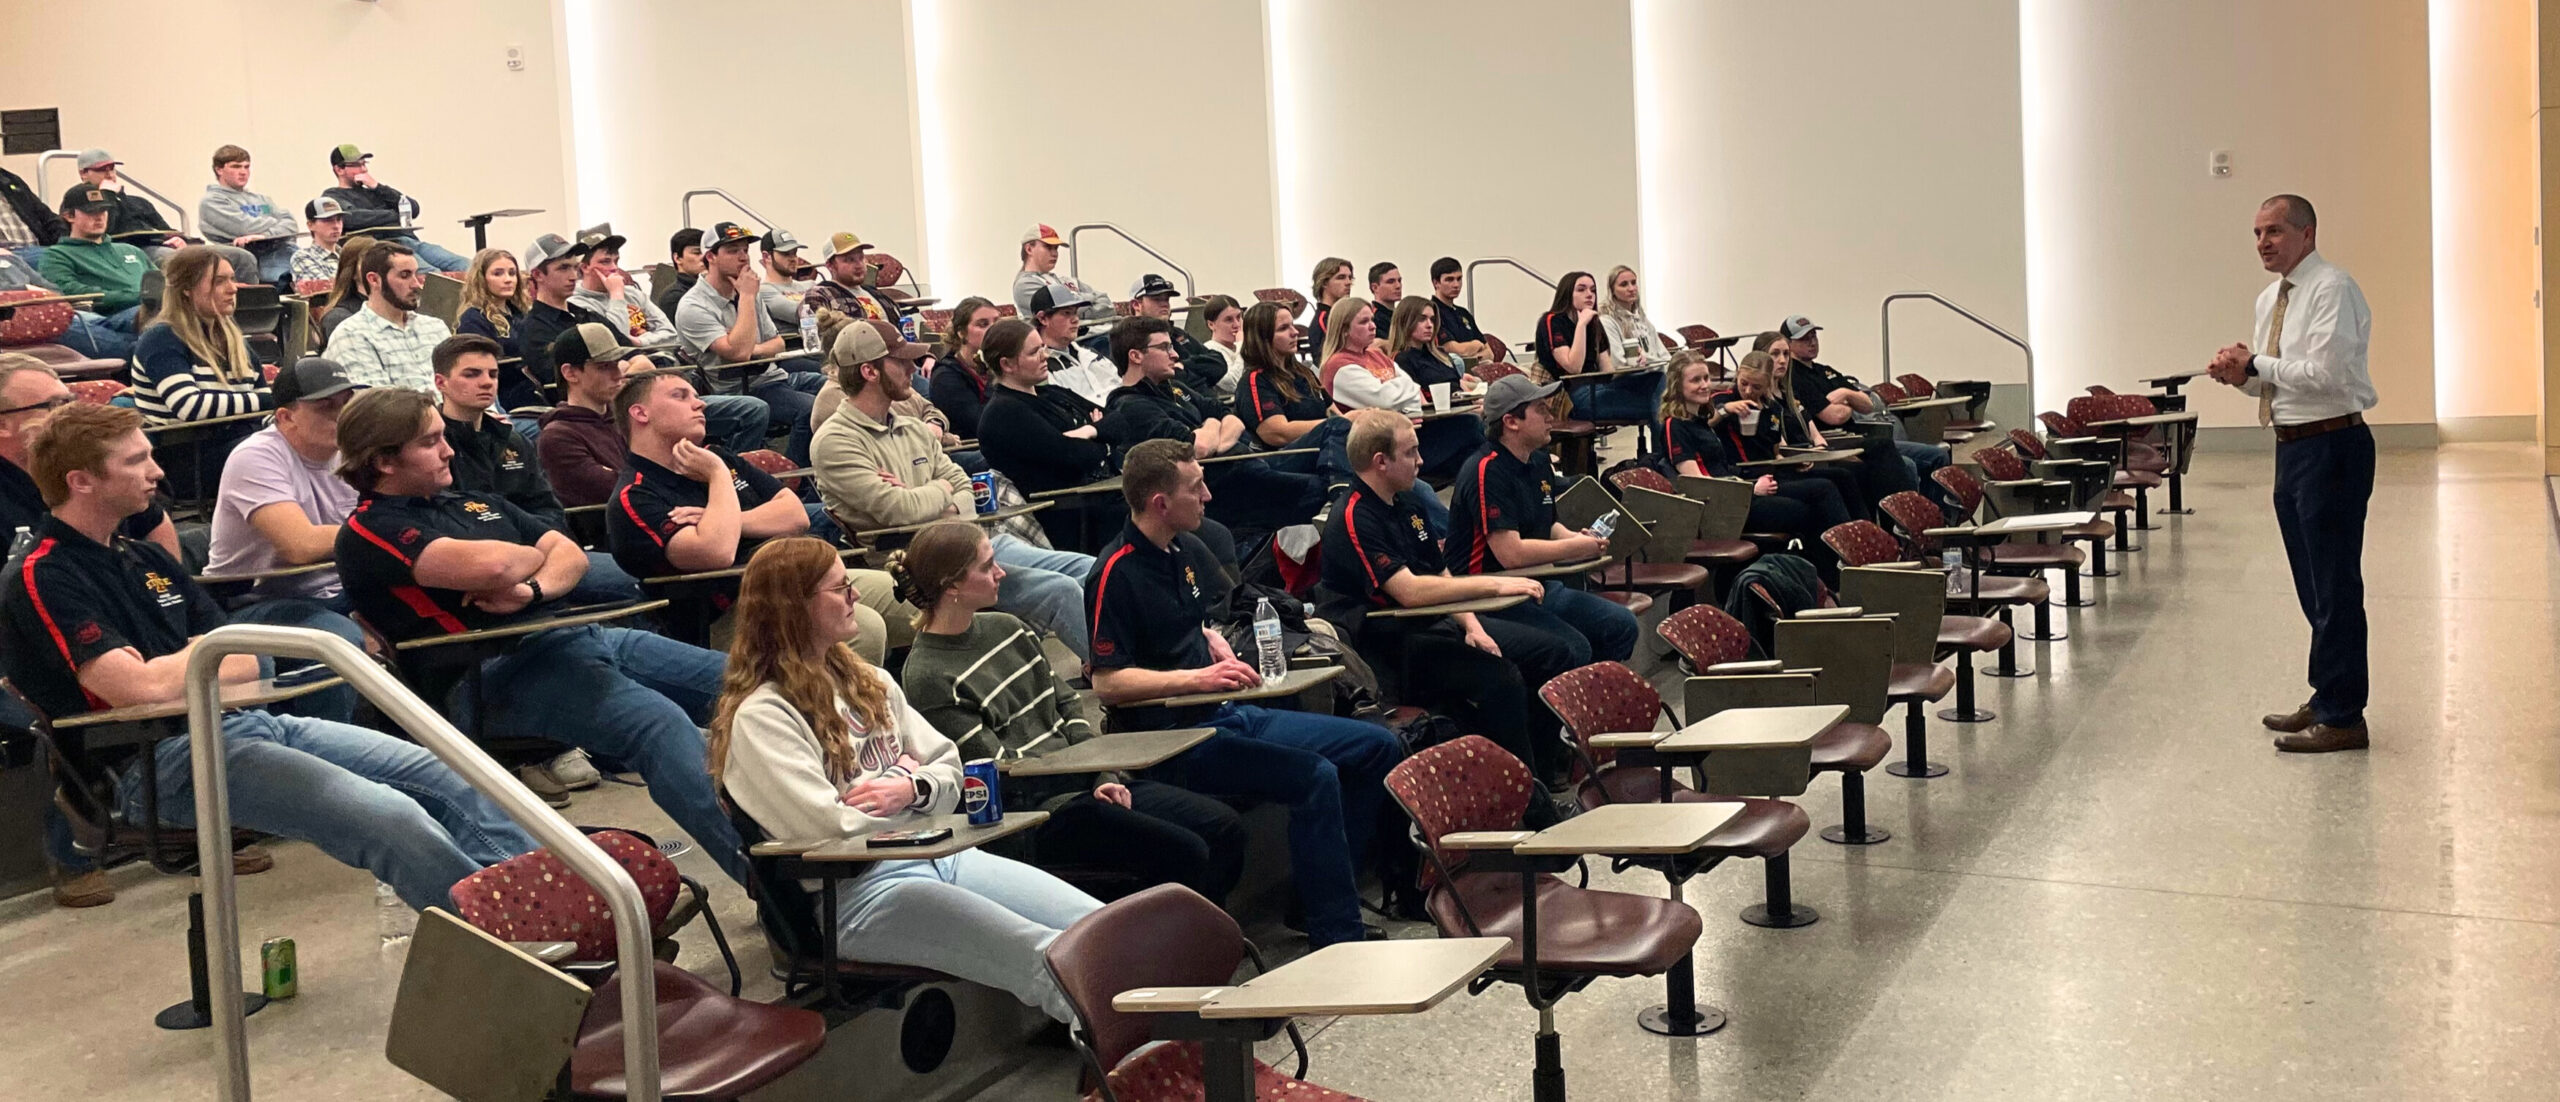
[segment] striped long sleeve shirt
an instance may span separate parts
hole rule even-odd
[[[228,382],[214,366],[198,362],[172,327],[165,323],[150,326],[135,343],[133,393],[137,407],[152,424],[201,421],[272,408],[273,400],[255,372],[245,382]]]
[[[902,675],[902,686],[911,704],[959,747],[963,759],[1034,757],[1092,738],[1095,734],[1084,713],[1080,695],[1049,662],[1039,634],[1009,613],[978,612],[964,635],[918,632]],[[1080,792],[1085,782],[1067,777],[1068,783]]]

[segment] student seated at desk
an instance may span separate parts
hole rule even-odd
[[[1610,347],[1599,319],[1596,279],[1588,272],[1568,272],[1558,284],[1550,310],[1539,317],[1531,345],[1538,362],[1554,379],[1571,381],[1572,376],[1610,372],[1624,366]],[[1573,404],[1571,414],[1574,419],[1647,422],[1657,403],[1662,380],[1658,373],[1613,378],[1604,382],[1569,386]]]
[[[358,275],[363,304],[329,335],[325,355],[345,367],[353,380],[367,387],[400,387],[424,390],[432,386],[432,350],[452,334],[445,321],[418,310],[425,279],[415,252],[397,241],[379,241],[363,252]]]
[[[207,576],[221,577],[259,574],[331,560],[341,523],[356,505],[357,492],[337,476],[336,416],[359,389],[339,365],[323,358],[307,357],[279,372],[272,389],[277,405],[272,424],[242,440],[225,462],[213,515]],[[242,614],[264,622],[323,628],[361,647],[364,634],[347,616],[354,606],[335,570],[323,570],[260,581],[248,593]]]
[[[1736,463],[1777,458],[1780,445],[1818,446],[1824,439],[1817,430],[1804,425],[1798,408],[1778,386],[1776,361],[1768,352],[1756,350],[1742,357],[1729,388],[1717,390],[1708,400],[1708,425],[1718,434]],[[1770,469],[1780,487],[1811,481],[1826,482],[1854,520],[1872,518],[1872,507],[1858,475],[1831,464],[1815,464],[1808,467]]]
[[[1704,476],[1750,481],[1754,491],[1744,531],[1779,533],[1795,537],[1826,579],[1836,577],[1837,557],[1820,538],[1822,532],[1852,519],[1834,484],[1817,478],[1782,481],[1770,473],[1744,477],[1710,419],[1716,409],[1715,364],[1699,351],[1685,349],[1674,356],[1661,408],[1663,461],[1673,476]]]
[[[679,302],[673,318],[681,348],[709,373],[708,383],[716,393],[749,395],[767,404],[771,425],[790,434],[784,452],[794,463],[808,463],[812,399],[823,383],[814,349],[788,361],[743,370],[724,367],[780,355],[787,346],[774,317],[761,300],[762,283],[749,261],[748,247],[758,239],[733,222],[713,225],[703,238],[706,272]]]
[[[1416,618],[1370,617],[1371,610],[1432,605],[1516,595],[1538,600],[1546,587],[1535,579],[1499,576],[1450,577],[1439,545],[1429,539],[1420,513],[1403,496],[1418,479],[1420,448],[1409,422],[1385,410],[1356,412],[1347,452],[1358,473],[1356,482],[1324,526],[1319,610],[1380,672],[1399,671],[1399,698],[1445,712],[1528,763],[1551,786],[1562,782],[1567,762],[1558,719],[1531,695],[1533,687],[1573,666],[1561,640],[1519,623],[1468,613]],[[1555,822],[1551,801],[1532,798],[1526,812],[1533,827]]]
[[[1427,410],[1422,383],[1406,373],[1390,352],[1378,325],[1379,312],[1354,296],[1336,303],[1319,374],[1336,406],[1346,411],[1368,408],[1387,409],[1415,419]],[[1424,449],[1424,477],[1445,479],[1454,475],[1461,464],[1484,444],[1485,434],[1477,419],[1452,417],[1418,423],[1416,431]]]
[[[516,423],[495,411],[501,377],[495,341],[465,334],[440,342],[431,354],[432,377],[451,453],[452,488],[457,491],[489,493],[502,497],[553,530],[568,531],[566,514],[534,457],[534,445],[515,428]],[[637,580],[603,553],[587,552],[591,564],[574,592],[565,595],[573,605],[637,599],[641,595]]]
[[[1316,947],[1366,937],[1357,904],[1355,858],[1365,853],[1385,798],[1384,777],[1401,756],[1395,737],[1381,726],[1347,718],[1225,703],[1122,709],[1114,719],[1124,729],[1218,728],[1223,735],[1156,768],[1154,777],[1209,796],[1282,800],[1289,804],[1293,877],[1305,914],[1305,932]],[[1258,668],[1238,658],[1220,633],[1209,625],[1218,561],[1194,533],[1212,496],[1199,464],[1180,441],[1151,440],[1131,450],[1122,477],[1131,520],[1104,552],[1086,591],[1093,628],[1095,692],[1107,706],[1196,693],[1244,690],[1262,683]]]
[[[263,384],[261,365],[250,353],[235,319],[238,285],[229,263],[209,247],[191,246],[172,255],[164,272],[167,282],[161,317],[141,333],[134,346],[134,397],[147,422],[155,426],[208,420],[274,408]],[[243,420],[234,436],[245,436],[254,426]]]
[[[952,814],[960,807],[962,758],[956,747],[913,708],[892,680],[846,645],[858,632],[854,588],[831,545],[810,538],[785,538],[758,548],[744,575],[736,632],[709,737],[709,769],[730,800],[775,840],[812,841],[857,838],[879,830],[921,827],[920,816]],[[847,959],[930,968],[1008,992],[1060,1022],[1073,1021],[1073,1012],[1046,968],[1041,952],[1061,932],[1101,903],[1040,869],[971,848],[931,861],[878,861],[839,890],[837,914],[817,916]]]
[[[985,534],[973,524],[950,520],[928,527],[890,561],[906,600],[925,611],[900,681],[910,702],[968,757],[1035,758],[1095,737],[1077,690],[1051,665],[1040,634],[1009,614],[993,610],[1005,572]],[[1097,867],[1125,876],[1137,888],[1180,882],[1214,902],[1223,901],[1241,877],[1246,837],[1237,811],[1214,799],[1160,781],[1117,774],[1072,775],[1007,778],[1004,792],[1015,804],[1048,810],[1051,816],[1033,838],[1040,864]],[[1271,746],[1273,754],[1299,752]]]
[[[626,449],[612,413],[614,396],[629,376],[652,369],[652,362],[638,351],[618,345],[603,323],[585,322],[564,333],[551,345],[551,358],[565,391],[560,403],[540,418],[541,432],[533,441],[543,473],[562,505],[570,508],[602,505],[612,493]]]
[[[147,509],[160,474],[135,410],[77,403],[55,413],[33,443],[33,474],[51,509],[21,567],[0,582],[0,667],[37,708],[56,720],[102,709],[179,701],[194,643],[226,618],[174,557],[158,546],[119,533],[127,519]],[[385,735],[307,713],[351,705],[351,693],[331,705],[314,706],[336,690],[291,701],[307,714],[289,715],[258,709],[230,712],[220,721],[234,825],[310,842],[340,861],[370,871],[413,907],[450,906],[446,893],[457,880],[536,845],[500,811],[423,748]],[[169,738],[115,780],[120,815],[139,824],[145,812],[140,769],[155,770],[161,819],[174,827],[195,823],[190,739]],[[259,656],[236,653],[220,663],[223,683],[250,682],[263,675]]]
[[[108,220],[120,201],[115,194],[101,189],[76,187],[65,198],[60,214],[67,220],[68,232],[40,253],[36,269],[51,284],[67,294],[100,294],[87,308],[101,316],[104,325],[123,334],[137,334],[143,276],[154,264],[139,247],[112,239]]]
[[[925,347],[908,341],[888,322],[863,319],[847,323],[830,346],[825,363],[847,397],[819,429],[812,446],[815,483],[827,509],[858,532],[918,524],[977,512],[973,480],[941,449],[934,428],[922,419],[895,414],[892,404],[913,398],[912,372]],[[1079,552],[1045,549],[1000,530],[992,536],[996,556],[1009,570],[998,607],[1060,638],[1079,658],[1087,656],[1087,633],[1080,611],[1083,583],[1095,560]]]
[[[1521,375],[1501,379],[1489,389],[1480,412],[1490,440],[1464,464],[1455,483],[1453,519],[1444,554],[1454,575],[1489,574],[1508,569],[1590,561],[1606,553],[1607,543],[1592,532],[1570,530],[1556,519],[1554,496],[1561,484],[1544,449],[1551,438],[1557,383],[1540,388]],[[1639,637],[1637,620],[1627,608],[1558,578],[1547,578],[1541,599],[1482,616],[1532,628],[1563,645],[1567,670],[1598,661],[1626,661]]]
[[[570,539],[495,494],[454,492],[443,420],[424,391],[380,387],[360,394],[339,417],[340,475],[360,491],[359,504],[338,535],[336,561],[361,614],[392,642],[452,635],[542,618],[552,600],[575,589],[589,562]],[[734,876],[742,874],[737,835],[711,793],[700,730],[719,691],[721,656],[645,631],[596,624],[535,631],[479,665],[476,682],[491,730],[552,739],[628,765],[645,777],[652,800]],[[453,700],[436,702],[461,725],[479,718],[466,681]]]
[[[1177,369],[1170,323],[1155,318],[1135,317],[1123,320],[1112,329],[1112,361],[1120,373],[1121,386],[1112,392],[1099,427],[1103,438],[1125,452],[1145,440],[1170,439],[1187,443],[1196,458],[1244,456],[1257,449],[1245,439],[1246,427],[1224,402],[1175,378]],[[1216,464],[1209,485],[1226,504],[1219,506],[1217,520],[1242,533],[1265,534],[1308,521],[1324,504],[1324,481],[1315,475],[1285,471],[1261,459],[1244,458]]]
[[[826,514],[785,491],[778,479],[725,449],[706,444],[705,405],[684,374],[654,370],[631,377],[611,401],[628,448],[606,511],[608,540],[615,560],[632,573],[645,578],[723,570],[741,565],[767,539],[810,534]],[[881,570],[855,570],[869,646],[905,646],[914,610],[894,600],[894,581]],[[726,611],[739,588],[733,580],[719,587],[712,597],[716,610]],[[833,522],[826,521],[821,533],[834,536]]]
[[[483,336],[499,343],[501,359],[522,358],[523,320],[531,305],[531,297],[515,256],[504,248],[484,248],[474,255],[463,277],[461,297],[462,309],[452,329],[458,334]],[[525,395],[508,395],[516,404],[540,404],[527,386]]]
[[[1109,444],[1100,438],[1101,409],[1069,388],[1051,382],[1051,363],[1046,344],[1032,326],[1018,318],[994,322],[980,342],[980,371],[995,382],[981,414],[981,450],[989,465],[1029,496],[1089,485],[1112,478],[1114,456]],[[1071,494],[1056,498],[1052,507],[1034,514],[1053,545],[1085,550],[1125,523],[1125,511],[1116,492]]]

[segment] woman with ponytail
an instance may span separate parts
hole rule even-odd
[[[927,825],[926,817],[952,814],[960,804],[962,755],[914,708],[888,675],[853,652],[858,601],[835,548],[811,537],[772,540],[754,553],[744,573],[721,695],[709,736],[708,763],[715,782],[770,838],[831,841]],[[1098,901],[1036,868],[973,848],[938,860],[879,861],[839,888],[836,914],[817,916],[821,927],[849,959],[930,968],[1010,993],[1061,1022],[1072,1021],[1072,1011],[1045,966],[1041,953],[1060,931],[1100,906]]]
[[[973,296],[962,300],[950,314],[950,331],[937,349],[927,389],[929,400],[947,416],[950,430],[962,439],[978,438],[983,408],[990,395],[994,377],[980,361],[986,333],[999,318],[999,310],[989,299]]]

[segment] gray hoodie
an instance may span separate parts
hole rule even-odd
[[[265,195],[215,184],[208,184],[199,204],[198,217],[201,235],[210,242],[226,244],[242,236],[272,236],[296,233],[302,227],[292,214],[279,208]]]

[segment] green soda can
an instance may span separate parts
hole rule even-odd
[[[297,972],[295,942],[290,937],[276,937],[264,941],[261,946],[262,979],[263,993],[270,1000],[291,999],[297,994]]]

